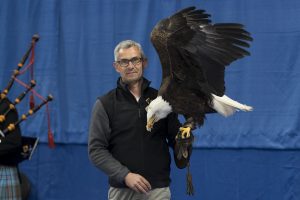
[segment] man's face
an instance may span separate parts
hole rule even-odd
[[[128,84],[136,82],[140,80],[143,75],[143,71],[145,66],[146,66],[146,61],[145,61],[141,58],[141,54],[138,48],[134,46],[126,49],[120,49],[119,52],[117,60],[118,61],[113,64],[118,74],[119,72],[123,82]]]

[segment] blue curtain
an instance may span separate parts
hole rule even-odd
[[[186,196],[186,170],[181,170],[176,167],[172,160],[171,175],[172,180],[171,184],[172,200],[300,200],[300,172],[299,168],[300,164],[300,151],[292,150],[281,150],[227,149],[212,149],[198,148],[193,150],[191,161],[191,171],[195,192],[195,196]],[[31,190],[30,200],[103,200],[107,199],[108,183],[107,176],[91,165],[87,157],[87,147],[84,145],[59,145],[53,150],[49,150],[47,145],[41,143],[31,161],[22,163],[21,170],[26,173],[30,180],[32,185]]]
[[[51,126],[54,132],[55,141],[61,143],[69,143],[86,144],[87,140],[88,126],[91,109],[96,98],[115,86],[118,75],[112,66],[113,56],[113,49],[118,42],[125,39],[134,39],[142,44],[149,59],[149,65],[146,71],[146,77],[152,80],[152,86],[158,88],[161,80],[161,70],[159,60],[149,38],[150,33],[155,24],[161,19],[186,6],[194,5],[205,10],[212,15],[213,22],[235,22],[244,24],[254,39],[250,49],[251,56],[235,62],[226,70],[226,94],[234,99],[254,107],[254,111],[250,113],[244,113],[240,112],[229,118],[224,118],[216,114],[209,115],[203,127],[195,131],[196,138],[195,147],[228,147],[232,148],[243,147],[270,148],[283,149],[300,147],[299,125],[300,109],[300,83],[299,79],[300,67],[300,25],[299,20],[300,2],[295,0],[287,1],[277,0],[271,1],[251,0],[228,0],[224,1],[212,0],[193,1],[189,0],[178,1],[172,0],[91,0],[87,1],[77,0],[2,0],[0,4],[0,85],[1,89],[5,87],[13,70],[27,49],[32,35],[36,33],[40,35],[40,41],[36,44],[35,55],[34,74],[38,84],[36,89],[41,95],[45,96],[51,93],[55,99],[50,105]],[[47,141],[47,120],[45,112],[41,111],[21,125],[24,135],[38,136],[43,143]],[[8,96],[13,99],[23,89],[16,83]],[[28,110],[28,99],[17,107],[21,114]],[[29,73],[19,78],[25,82],[29,80]]]
[[[172,165],[172,199],[239,200],[293,200],[299,199],[300,195],[299,149],[300,145],[299,127],[300,63],[300,1],[292,0],[287,1],[279,0],[267,1],[255,0],[95,0],[0,0],[0,91],[6,86],[13,71],[29,46],[32,35],[37,33],[41,37],[35,48],[34,76],[37,82],[36,91],[45,97],[50,93],[54,96],[54,101],[49,104],[52,130],[58,147],[50,151],[46,144],[47,140],[47,117],[44,108],[21,124],[23,135],[39,137],[41,142],[31,160],[22,163],[20,167],[31,180],[32,188],[30,199],[57,200],[76,199],[105,199],[107,195],[107,177],[92,166],[87,157],[87,147],[88,127],[91,109],[97,97],[105,93],[116,85],[117,74],[112,66],[114,46],[123,39],[132,39],[141,43],[150,61],[145,76],[152,81],[152,86],[158,88],[161,80],[161,70],[159,60],[149,38],[150,33],[155,24],[161,19],[184,7],[194,5],[209,12],[214,23],[235,22],[244,24],[254,39],[250,49],[251,56],[235,62],[226,70],[226,94],[236,100],[254,107],[254,111],[249,113],[240,112],[229,118],[224,118],[216,114],[208,115],[203,127],[194,131],[196,137],[191,166],[196,195],[188,198],[185,194],[185,171],[176,169]],[[8,98],[14,99],[24,88],[15,82]],[[28,111],[29,100],[25,99],[17,108],[21,115]],[[17,78],[25,82],[29,82],[29,72]]]

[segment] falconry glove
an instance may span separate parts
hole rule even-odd
[[[174,159],[177,167],[181,169],[187,167],[187,173],[186,177],[187,185],[187,193],[188,195],[192,195],[194,194],[194,190],[192,180],[192,176],[190,172],[190,162],[189,162],[191,154],[192,154],[192,146],[194,139],[194,137],[191,131],[189,133],[189,137],[182,137],[182,130],[180,129],[176,137],[176,142],[174,150]]]

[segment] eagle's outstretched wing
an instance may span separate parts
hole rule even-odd
[[[178,12],[168,18],[161,20],[154,28],[151,34],[151,40],[159,56],[162,66],[163,78],[158,95],[171,104],[173,111],[180,114],[193,118],[197,121],[199,125],[202,124],[207,108],[212,107],[218,111],[213,105],[218,105],[218,102],[214,103],[215,100],[220,101],[214,95],[221,97],[224,95],[225,89],[224,75],[225,67],[232,62],[249,54],[244,48],[249,47],[248,41],[252,41],[250,34],[243,29],[243,25],[234,23],[228,23],[212,24],[207,13],[203,10],[198,10],[194,7],[189,7]],[[231,114],[233,111],[221,109],[220,113],[226,115]],[[246,110],[251,107],[245,107],[240,103],[238,109]],[[230,104],[238,103],[226,97]]]
[[[186,89],[201,86],[202,92],[208,93],[212,92],[218,96],[222,96],[225,90],[224,75],[225,66],[229,65],[231,62],[250,54],[242,47],[249,47],[248,41],[252,40],[249,33],[243,29],[243,25],[231,23],[215,24],[211,24],[210,15],[203,10],[196,10],[195,7],[189,7],[178,12],[166,19],[162,20],[156,25],[151,34],[151,40],[159,55],[163,69],[163,80],[170,75],[172,79],[183,82],[187,81],[192,83]]]

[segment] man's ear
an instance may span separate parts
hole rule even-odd
[[[148,59],[147,58],[143,58],[143,66],[144,68],[147,67],[148,63]]]
[[[113,66],[118,73],[119,73],[119,69],[117,63],[115,62],[113,62]]]

